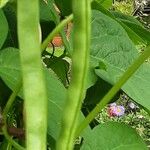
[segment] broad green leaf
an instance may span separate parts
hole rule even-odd
[[[51,9],[51,5],[48,5],[50,4],[44,1],[45,0],[40,0],[40,20],[45,21],[54,21],[54,17],[52,12]]]
[[[102,69],[95,69],[97,75],[103,79],[111,84],[115,84],[121,76],[132,63],[138,56],[139,54],[135,47],[129,38],[127,34],[123,28],[115,21],[107,16],[103,14],[99,11],[94,10],[93,12],[92,23],[92,35],[91,39],[92,43],[91,48],[91,59],[96,62],[102,61],[104,62],[106,66],[106,70]],[[150,100],[149,102],[150,96],[150,83],[149,85],[150,77],[150,64],[148,63],[144,63],[138,70],[128,81],[122,88],[122,90],[126,93],[134,100],[146,108],[150,110]]]
[[[147,44],[146,40],[145,42],[142,36],[137,34],[137,33],[133,31],[130,27],[126,25],[121,21],[119,21],[121,26],[125,29],[129,37],[135,45],[143,44]]]
[[[17,49],[11,48],[6,48],[8,49],[3,49],[0,53],[0,76],[3,80],[11,89],[14,88],[15,85],[17,80],[20,76],[20,71],[21,65],[20,67],[19,51]]]
[[[88,135],[84,137],[83,146],[82,144],[81,150],[148,150],[148,148],[146,146],[146,145],[141,138],[136,132],[136,131],[129,126],[127,125],[115,122],[107,122],[109,123],[102,124],[94,128]]]
[[[0,8],[4,7],[9,0],[0,0]]]
[[[40,0],[40,23],[42,31],[42,41],[46,38],[51,31],[55,28],[56,24],[58,24],[59,20],[59,15],[53,12],[55,11],[51,1],[47,1],[47,2],[43,0]]]
[[[133,35],[133,33],[130,34],[129,30],[130,32],[130,30],[140,38],[142,38],[140,39],[144,41],[142,42],[146,42],[146,44],[149,44],[150,42],[150,32],[142,26],[142,24],[132,16],[125,15],[119,12],[111,12],[121,24],[125,29],[130,36],[132,40],[133,39],[136,37],[132,37]],[[138,41],[140,42],[140,40]]]
[[[134,16],[130,16],[122,13],[120,12],[110,11],[111,14],[117,19],[122,20],[129,21],[138,25],[142,26],[142,22],[141,24]]]
[[[3,45],[6,39],[8,31],[8,24],[4,14],[2,10],[1,8],[0,11],[0,50]]]
[[[54,72],[49,69],[44,68],[44,70],[43,70],[45,75],[46,83],[48,94],[47,92],[48,98],[48,131],[49,137],[50,137],[54,140],[56,140],[58,137],[61,126],[61,119],[63,112],[66,97],[66,93],[67,91],[63,85],[56,76]],[[20,66],[20,62],[19,51],[20,50],[12,48],[8,48],[3,50],[0,52],[0,76],[7,85],[13,90],[21,74]],[[23,97],[23,95],[21,91],[19,94],[19,95],[22,99]],[[80,117],[80,121],[83,120],[83,116],[81,113]],[[85,130],[84,134],[86,132]]]
[[[139,25],[131,22],[129,21],[124,20],[120,20],[123,24],[133,31],[134,33],[135,34],[144,41],[142,42],[146,44],[148,44],[146,45],[150,44],[150,31]],[[132,40],[134,37],[132,37],[130,36]],[[128,34],[128,30],[126,30],[127,32]],[[139,42],[141,42],[140,39]]]
[[[44,75],[46,76],[47,90],[49,91],[48,94],[48,134],[52,136],[55,139],[59,138],[58,137],[61,126],[61,119],[63,112],[63,110],[66,98],[66,90],[63,85],[58,79],[52,72],[50,73],[47,69],[47,73]]]
[[[126,31],[131,40],[136,44],[142,43],[147,44],[150,42],[150,38],[149,34],[150,32],[143,27],[141,23],[132,16],[128,16],[123,14],[119,12],[116,12],[110,11],[104,8],[100,3],[101,2],[97,2],[95,1],[93,2],[92,3],[92,9],[98,10],[102,12],[104,14],[110,17],[119,23]]]
[[[95,10],[99,10],[100,11],[106,15],[114,19],[116,18],[111,14],[111,12],[110,11],[103,7],[99,1],[92,1],[91,4],[91,8]]]
[[[46,63],[47,67],[52,69],[57,75],[60,79],[63,84],[66,85],[67,85],[68,79],[67,77],[69,68],[69,63],[65,60],[61,58],[53,56],[52,58],[45,58],[44,61]]]
[[[144,41],[133,31],[123,23],[122,22],[118,20],[118,18],[122,18],[126,20],[128,19],[133,21],[134,20],[130,18],[132,17],[127,17],[121,14],[122,13],[113,12],[113,11],[111,12],[103,7],[99,2],[95,1],[93,1],[92,4],[92,9],[97,10],[98,10],[104,14],[110,17],[116,21],[125,29],[128,34],[128,35],[133,42],[137,44],[139,42],[144,43]],[[135,20],[134,21],[135,23]]]
[[[66,90],[64,87],[52,71],[48,70],[45,67],[44,71],[46,80],[48,95],[48,134],[50,134],[55,140],[58,136],[58,135],[61,125],[61,117],[64,104],[66,97]],[[8,48],[3,50],[0,52],[0,76],[7,85],[12,89],[16,86],[15,85],[18,81],[20,74],[20,65],[19,54],[19,50],[12,48]],[[22,91],[19,95],[23,98]]]
[[[148,62],[147,64],[143,64],[129,80],[123,85],[122,90],[135,101],[143,106],[149,110],[150,110],[150,100],[149,102],[150,94],[150,83],[149,85],[150,77],[150,65]],[[102,77],[102,78],[110,83],[115,84],[123,74],[124,73],[126,69],[125,68],[121,68],[116,65],[112,64],[112,62],[111,62],[107,64],[108,68],[107,71],[97,70],[96,69],[96,73],[97,75]]]

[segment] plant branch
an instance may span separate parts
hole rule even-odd
[[[43,42],[41,46],[41,49],[43,52],[49,43],[50,42],[51,42],[54,37],[63,29],[63,27],[73,19],[73,14],[70,15],[65,19],[58,24],[54,29],[47,37]]]
[[[16,97],[20,90],[22,83],[23,82],[19,81],[16,87],[8,100],[8,101],[3,111],[3,118],[4,124],[2,128],[3,133],[5,137],[9,142],[10,143],[17,149],[20,150],[25,150],[25,148],[24,148],[17,143],[9,136],[7,128],[7,115],[9,111],[12,106],[13,102],[14,102]]]

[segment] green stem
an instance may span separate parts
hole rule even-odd
[[[16,87],[8,100],[8,101],[3,111],[3,118],[5,122],[7,119],[7,115],[16,97],[19,92],[22,85],[21,83],[23,82],[19,81]]]
[[[25,150],[25,148],[21,146],[10,137],[7,131],[7,129],[5,125],[2,129],[3,133],[5,137],[14,148],[18,150]]]
[[[103,109],[106,104],[110,102],[110,101],[113,97],[120,89],[123,85],[123,84],[127,82],[127,81],[143,63],[150,55],[150,46],[148,46],[144,52],[140,55],[126,71],[123,75],[119,80],[111,89],[97,105],[85,119],[79,126],[77,129],[76,136],[77,138],[81,133],[89,124],[99,112]]]
[[[83,0],[79,1],[73,0],[73,5],[74,25],[74,29],[73,46],[72,67],[72,78],[69,89],[68,90],[67,96],[66,107],[64,110],[62,125],[62,127],[58,141],[57,146],[57,150],[72,150],[74,145],[76,126],[77,128],[78,119],[82,102],[85,92],[85,87],[87,71],[89,61],[89,57],[90,37],[90,18],[91,20],[90,11],[90,1],[88,0]]]
[[[45,49],[49,43],[51,40],[52,42],[52,40],[63,28],[63,27],[73,19],[73,15],[72,14],[70,15],[56,26],[56,28],[54,28],[54,29],[47,37],[43,42],[41,46],[42,51],[45,50]]]
[[[13,92],[8,100],[8,101],[3,111],[3,115],[4,125],[2,129],[3,133],[5,137],[9,142],[10,143],[18,150],[25,150],[25,148],[24,148],[14,141],[9,135],[7,131],[7,115],[9,111],[12,106],[13,102],[14,102],[16,97],[20,90],[21,86],[21,83],[20,80]]]
[[[47,101],[46,88],[45,81],[41,59],[40,41],[39,30],[39,0],[18,0],[17,11],[18,15],[17,20],[18,18],[18,30],[19,44],[20,50],[21,64],[23,76],[23,89],[25,101],[25,110],[26,140],[26,144],[27,150],[45,150],[47,146]]]
[[[53,20],[56,25],[57,26],[60,22],[60,15],[59,17],[58,13],[55,8],[53,4],[53,0],[49,0],[48,3],[48,7],[49,7],[51,11],[52,17]],[[65,46],[65,48],[70,56],[71,56],[71,53],[70,48],[71,50],[70,43],[68,41],[64,30],[60,30],[59,32],[62,38],[64,46]]]

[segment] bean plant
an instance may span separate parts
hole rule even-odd
[[[107,104],[111,103],[121,90],[125,93],[149,113],[150,111],[150,64],[149,60],[150,52],[150,31],[144,28],[142,24],[132,16],[126,15],[120,12],[114,11],[112,5],[112,0],[71,0],[0,0],[0,100],[0,150],[44,150],[48,149],[57,150],[74,150],[72,149],[91,150],[148,150],[146,144],[134,129],[125,124],[112,121],[105,123],[100,122],[96,124],[95,118]]]

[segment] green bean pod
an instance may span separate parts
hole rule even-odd
[[[73,46],[72,67],[72,78],[70,86],[68,90],[68,95],[65,107],[62,123],[62,127],[57,145],[57,150],[72,150],[73,148],[75,137],[75,133],[78,122],[79,115],[83,98],[85,93],[85,87],[87,71],[89,61],[89,57],[90,37],[90,22],[91,16],[90,1],[88,0],[82,0],[76,1],[78,0],[73,0],[73,7],[74,23],[73,21],[74,27]]]
[[[20,53],[22,70],[23,78],[23,89],[25,101],[25,113],[26,141],[26,146],[27,150],[46,150],[46,146],[47,124],[47,101],[46,90],[41,60],[40,42],[39,29],[39,0],[18,0],[17,6],[18,20],[18,33],[19,41]]]

